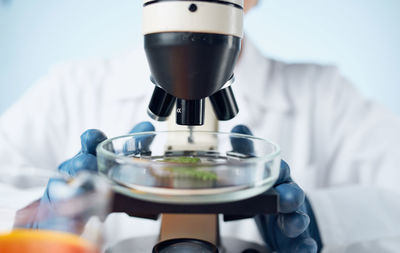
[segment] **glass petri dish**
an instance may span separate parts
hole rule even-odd
[[[192,131],[165,131],[161,132],[144,132],[112,138],[101,143],[97,148],[98,172],[112,182],[114,190],[123,194],[144,200],[166,203],[217,203],[234,201],[251,197],[259,194],[271,188],[279,176],[280,156],[280,149],[276,144],[263,139],[247,135],[231,133]]]

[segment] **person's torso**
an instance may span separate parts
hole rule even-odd
[[[288,161],[294,169],[292,171],[293,178],[306,189],[311,189],[317,186],[316,179],[316,169],[310,155],[312,142],[309,109],[306,101],[295,109],[290,97],[290,91],[286,90],[289,81],[286,76],[282,75],[282,64],[264,58],[253,47],[247,46],[244,58],[240,60],[235,71],[236,81],[232,86],[235,93],[240,112],[235,118],[229,121],[219,123],[219,131],[230,132],[235,125],[242,124],[247,125],[255,136],[271,140],[281,146],[282,152],[282,158]],[[83,93],[86,98],[86,105],[72,122],[81,122],[70,130],[71,142],[68,146],[72,148],[66,152],[72,154],[76,152],[78,137],[82,131],[88,128],[97,128],[102,130],[110,137],[126,134],[136,124],[142,121],[151,121],[155,126],[157,130],[166,130],[166,123],[152,121],[147,114],[147,108],[154,86],[149,80],[150,74],[143,52],[137,51],[123,59],[111,63],[109,73],[96,88],[90,91],[90,87]],[[124,215],[113,215],[111,221],[119,223],[119,230],[111,233],[113,238],[118,239],[149,234],[157,234],[159,230],[159,222],[150,221],[133,218],[129,218]],[[261,238],[253,220],[249,219],[244,221],[231,222],[221,225],[221,232],[223,236],[231,236],[249,240],[261,242]]]

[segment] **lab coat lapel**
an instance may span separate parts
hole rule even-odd
[[[150,73],[143,50],[139,49],[109,62],[109,73],[104,81],[104,103],[102,106],[106,116],[102,120],[102,124],[106,133],[112,136],[124,134],[128,133],[134,125],[141,121],[150,119],[146,114],[146,107],[152,93],[154,86],[150,81]]]
[[[234,123],[247,124],[253,131],[253,133],[262,137],[277,140],[282,131],[282,125],[276,122],[281,122],[283,117],[287,117],[292,111],[292,104],[279,76],[276,72],[274,61],[267,59],[262,54],[246,36],[244,43],[243,52],[235,70],[236,82],[233,86],[238,101],[240,113],[237,118],[241,121]]]
[[[251,40],[246,37],[244,40],[241,58],[239,60],[235,70],[235,74],[237,78],[237,83],[236,87],[243,96],[244,99],[251,102],[264,110],[270,110],[282,112],[289,112],[293,107],[287,92],[285,91],[284,87],[278,79],[281,78],[277,73],[274,61],[267,58],[258,50]]]
[[[287,78],[284,74],[283,66],[276,61],[266,58],[254,45],[247,37],[244,42],[243,54],[236,67],[235,73],[237,82],[234,85],[239,106],[240,112],[238,116],[234,121],[230,122],[230,128],[235,124],[245,124],[249,126],[255,135],[276,142],[281,146],[282,152],[282,156],[290,162],[293,157],[293,140],[296,139],[296,124],[296,113],[292,96]]]

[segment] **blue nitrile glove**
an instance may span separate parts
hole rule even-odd
[[[91,129],[84,132],[81,136],[81,151],[74,157],[64,162],[60,165],[58,169],[59,171],[71,176],[75,176],[79,172],[83,170],[88,171],[92,171],[97,172],[96,146],[107,138],[100,130]],[[141,122],[136,125],[129,133],[134,133],[151,131],[155,130],[154,126],[149,122]],[[142,141],[138,141],[139,138],[135,140],[136,145],[141,147],[136,148],[146,148],[152,140],[144,137]]]
[[[90,193],[94,188],[87,184],[83,184],[82,187],[70,187],[64,178],[51,178],[49,181],[44,194],[37,207],[36,214],[30,222],[16,222],[17,227],[23,227],[45,229],[52,229],[70,232],[76,232],[78,228],[70,222],[60,222],[61,217],[57,217],[57,220],[49,219],[43,222],[42,217],[51,217],[53,211],[52,209],[53,203],[75,197],[86,193]],[[96,148],[98,144],[107,139],[106,135],[100,131],[95,129],[91,129],[84,132],[81,136],[81,149],[79,153],[72,158],[62,163],[58,168],[61,173],[74,178],[79,173],[84,171],[89,172],[97,172]],[[155,130],[154,126],[149,122],[141,122],[134,127],[129,133],[133,133],[151,131]],[[146,137],[142,142],[141,140],[139,146],[144,148],[152,142]]]
[[[290,168],[286,162],[282,160],[280,170],[280,175],[273,188],[279,195],[279,213],[271,215],[258,215],[254,218],[264,240],[270,249],[277,252],[290,253],[313,253],[321,250],[322,245],[315,217],[311,206],[303,191],[290,177]],[[250,154],[254,152],[253,142],[245,140],[231,138],[232,145],[235,150],[246,154]],[[251,131],[245,125],[239,125],[232,129],[233,133],[252,135]]]

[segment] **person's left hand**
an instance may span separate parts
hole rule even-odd
[[[282,160],[281,164],[279,177],[273,187],[279,196],[278,214],[266,215],[257,215],[255,219],[260,232],[264,240],[270,249],[277,252],[298,253],[314,253],[321,249],[322,245],[315,217],[311,206],[303,191],[292,179],[290,175],[290,169],[287,163]],[[250,154],[254,152],[254,148],[252,142],[248,142],[238,139],[232,138],[231,142],[234,150]],[[252,135],[251,131],[245,125],[239,125],[232,129],[233,133]]]

